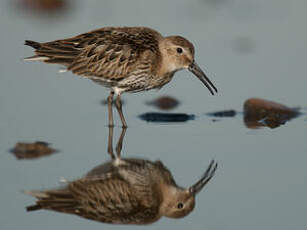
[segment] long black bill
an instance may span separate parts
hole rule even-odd
[[[213,96],[214,94],[214,90],[216,93],[218,92],[217,89],[205,74],[197,64],[194,60],[191,65],[190,65],[188,69],[195,75],[199,78],[208,89]]]
[[[213,176],[217,168],[217,164],[218,165],[214,160],[212,160],[206,171],[200,180],[194,184],[194,185],[189,188],[189,192],[195,195],[202,190],[202,189],[210,180]]]

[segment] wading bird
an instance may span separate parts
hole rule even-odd
[[[122,110],[122,105],[120,95],[125,92],[138,92],[153,89],[158,89],[170,82],[176,71],[183,69],[187,69],[197,76],[209,90],[213,94],[218,91],[194,60],[194,45],[186,39],[180,36],[172,36],[164,37],[158,32],[152,29],[144,27],[107,27],[96,30],[73,37],[65,39],[42,43],[26,40],[24,44],[35,48],[35,55],[24,60],[41,61],[48,63],[60,64],[66,66],[67,70],[90,79],[99,84],[110,89],[110,94],[108,100],[109,126],[113,126],[112,103],[114,94],[117,96],[115,104],[119,114],[123,127],[127,126]]]

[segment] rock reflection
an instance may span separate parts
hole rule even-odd
[[[213,112],[211,113],[207,113],[208,116],[219,117],[235,117],[237,113],[236,111],[231,109],[232,110],[226,110]]]
[[[213,176],[217,167],[216,163],[212,161],[201,179],[188,188],[184,188],[177,186],[169,170],[165,167],[161,161],[152,161],[141,159],[121,158],[120,154],[126,129],[123,129],[116,148],[116,154],[113,153],[112,139],[113,137],[113,128],[109,128],[109,134],[108,151],[112,160],[101,165],[93,169],[84,178],[69,182],[63,188],[41,191],[31,191],[26,193],[37,198],[36,204],[26,208],[29,211],[44,209],[77,215],[85,218],[107,223],[118,224],[149,224],[158,220],[163,216],[174,218],[178,218],[186,216],[194,209],[195,203],[195,197],[209,181]]]
[[[262,127],[266,127],[275,128],[298,116],[300,114],[297,108],[290,108],[284,105],[274,102],[262,99],[256,98],[249,98],[244,104],[244,122],[247,127],[253,129]]]
[[[14,148],[10,150],[15,156],[18,159],[33,159],[41,157],[50,155],[57,152],[58,151],[54,149],[50,147],[49,148],[49,143],[44,142],[40,141],[38,141],[34,143],[26,143],[20,142],[16,144]]]
[[[191,114],[191,115],[183,113],[164,113],[148,112],[150,113],[145,113],[140,115],[139,118],[142,120],[149,122],[185,122],[189,120],[193,120],[195,119],[195,115]]]

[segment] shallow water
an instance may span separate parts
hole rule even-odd
[[[89,1],[73,1],[72,8],[64,15],[44,16],[16,10],[10,1],[0,1],[1,36],[0,119],[0,180],[2,184],[0,200],[1,206],[0,229],[60,229],[64,226],[70,229],[110,229],[116,227],[68,215],[45,211],[27,213],[24,208],[35,200],[20,191],[25,190],[51,188],[57,186],[62,177],[68,180],[76,179],[109,158],[107,154],[107,108],[100,103],[107,97],[108,91],[88,80],[77,77],[70,73],[58,73],[59,67],[40,63],[24,63],[21,58],[32,55],[32,49],[23,45],[25,39],[45,41],[66,37],[108,25],[143,25],[152,27],[164,34],[180,34],[195,43],[197,61],[220,91],[217,96],[211,96],[205,87],[188,71],[178,72],[172,82],[158,91],[123,96],[125,101],[124,110],[129,127],[126,134],[122,154],[127,157],[138,157],[152,160],[161,159],[172,172],[179,185],[188,186],[201,176],[211,159],[219,161],[219,167],[214,177],[198,196],[195,210],[185,218],[176,220],[165,218],[154,224],[145,227],[151,229],[205,229],[306,229],[307,199],[307,169],[306,114],[298,117],[275,129],[265,128],[255,130],[247,129],[240,114],[229,118],[219,118],[217,123],[205,113],[228,109],[242,111],[244,101],[251,97],[259,97],[283,103],[289,106],[306,108],[306,85],[307,33],[305,27],[307,17],[305,1],[242,1],[237,0],[151,1]],[[138,116],[148,112],[161,112],[145,103],[165,93],[180,100],[180,105],[170,112],[194,114],[196,119],[181,123],[154,123],[141,120]],[[48,141],[59,153],[34,160],[17,160],[9,151],[18,141]],[[115,127],[115,140],[120,134],[121,128]],[[115,112],[115,124],[121,124]],[[124,229],[128,226],[115,226]]]

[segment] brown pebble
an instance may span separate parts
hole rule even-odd
[[[162,110],[169,110],[173,109],[179,105],[180,104],[178,100],[170,96],[162,96],[158,98],[153,100],[153,101],[148,102],[145,104],[152,105],[153,105],[157,107]]]
[[[65,6],[66,8],[67,2],[64,0],[22,0],[22,3],[26,8],[39,11],[43,11],[48,12],[46,11],[52,12],[63,9]]]
[[[49,147],[49,144],[45,142],[38,141],[34,143],[27,143],[21,142],[17,143],[13,149],[11,151],[16,157],[18,159],[33,159],[49,155],[53,153],[58,152],[54,149]]]
[[[266,126],[267,127],[274,128],[278,127],[283,124],[284,124],[291,119],[297,117],[299,113],[297,108],[291,108],[281,104],[271,101],[258,98],[251,98],[246,100],[244,104],[244,119],[245,125],[249,128],[257,128]]]

